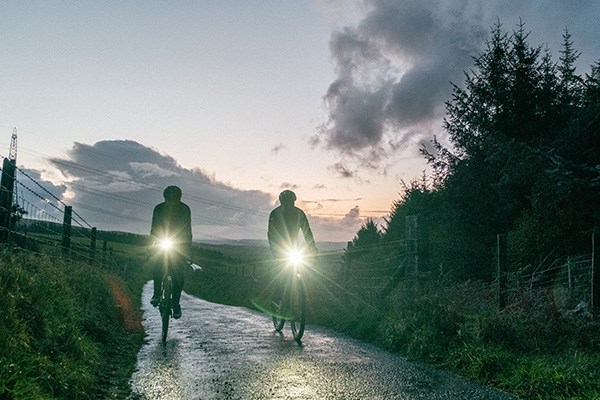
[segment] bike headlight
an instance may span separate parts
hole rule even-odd
[[[163,238],[159,240],[158,243],[159,246],[162,250],[167,251],[173,248],[174,244],[172,240],[168,238]]]
[[[304,255],[301,250],[295,249],[290,251],[287,254],[287,259],[288,263],[294,266],[298,266],[304,263]]]

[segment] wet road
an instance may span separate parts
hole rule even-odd
[[[448,373],[426,367],[362,342],[347,338],[335,332],[308,325],[301,347],[295,342],[287,324],[282,335],[275,332],[268,316],[248,309],[215,304],[184,294],[181,303],[184,317],[172,321],[166,346],[160,341],[160,321],[158,311],[149,305],[152,284],[145,285],[143,295],[144,319],[147,341],[138,355],[137,368],[131,379],[134,399],[383,399],[510,399],[507,395],[468,382]]]

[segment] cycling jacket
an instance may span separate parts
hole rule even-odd
[[[314,238],[307,218],[304,212],[297,207],[293,206],[285,207],[279,206],[270,213],[268,225],[268,232],[267,234],[270,247],[273,253],[280,253],[298,245],[298,240],[299,232],[302,231],[306,244],[311,248],[315,248]]]

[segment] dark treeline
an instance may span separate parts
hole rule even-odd
[[[346,262],[367,251],[390,263],[397,263],[403,251],[407,215],[418,215],[422,234],[428,250],[425,264],[430,270],[442,268],[456,277],[489,279],[495,275],[494,259],[497,233],[507,234],[512,268],[524,271],[565,256],[591,252],[591,233],[599,223],[600,180],[600,62],[596,62],[585,76],[577,75],[575,65],[579,55],[567,30],[563,34],[563,46],[557,61],[544,47],[532,47],[528,42],[528,35],[521,22],[513,33],[505,33],[499,23],[493,27],[485,51],[474,59],[474,68],[465,74],[465,85],[453,85],[453,97],[447,102],[444,123],[447,139],[435,138],[420,150],[433,170],[432,174],[405,184],[399,200],[393,202],[391,214],[382,230],[369,220],[357,234],[346,252]]]

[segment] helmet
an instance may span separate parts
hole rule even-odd
[[[180,200],[182,196],[182,192],[180,188],[177,186],[169,186],[164,189],[163,194],[164,198],[167,199],[175,199]]]
[[[279,200],[281,204],[285,204],[294,203],[297,199],[296,195],[293,191],[289,190],[285,190],[281,192],[279,196]]]

